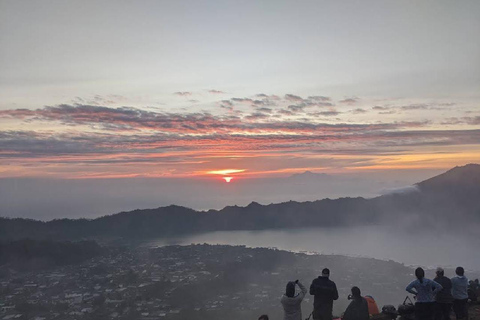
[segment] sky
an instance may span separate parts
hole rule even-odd
[[[233,177],[230,184],[249,181],[250,186],[265,180],[287,183],[292,176],[303,172],[324,173],[350,181],[360,179],[370,186],[362,195],[381,193],[382,186],[401,187],[459,165],[480,162],[480,4],[476,1],[240,1],[0,1],[0,189],[23,194],[20,202],[35,206],[29,199],[40,191],[49,192],[66,184],[103,185],[94,192],[101,194],[114,185],[142,184],[148,179],[155,179],[155,185],[170,186],[165,193],[182,194],[180,199],[158,195],[154,186],[147,204],[152,205],[187,199],[194,193],[201,194],[202,203],[182,201],[188,205],[199,208],[217,207],[226,203],[243,203],[249,199],[280,200],[260,191],[254,195],[231,191],[218,202],[218,191],[226,182],[222,178]],[[28,215],[31,210],[20,210],[18,202],[10,202],[8,215]],[[105,200],[102,209],[89,208],[90,212],[104,213],[117,208],[113,200]],[[344,195],[353,195],[356,184],[344,182]],[[22,180],[35,180],[39,187],[19,187]],[[281,199],[302,199],[303,189]],[[139,206],[146,190],[131,195]],[[195,191],[184,191],[190,185],[199,185]],[[328,195],[343,195],[340,189]],[[116,194],[128,195],[128,188]],[[87,194],[83,191],[75,195],[80,198]]]

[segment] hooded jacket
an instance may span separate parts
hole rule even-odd
[[[284,294],[281,299],[281,303],[284,310],[284,320],[302,320],[301,303],[307,292],[307,290],[304,285],[299,282],[296,282],[301,290],[299,294],[293,297],[289,297]]]

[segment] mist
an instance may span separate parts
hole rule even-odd
[[[0,200],[2,204],[2,216],[11,217],[20,217],[47,220],[59,218],[94,218],[105,215],[137,209],[156,208],[173,204],[187,207],[197,210],[220,209],[229,205],[245,206],[253,201],[263,204],[291,201],[311,201],[325,198],[354,197],[372,197],[409,187],[413,184],[436,174],[436,170],[425,171],[361,173],[351,174],[326,174],[307,172],[286,177],[248,179],[235,177],[230,183],[226,183],[219,177],[207,179],[168,178],[88,179],[68,180],[21,178],[0,179]]]

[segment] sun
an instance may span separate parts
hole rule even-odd
[[[232,177],[223,177],[224,180],[228,183],[234,178]]]

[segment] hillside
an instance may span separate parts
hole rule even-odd
[[[12,269],[16,271],[37,271],[41,269],[66,265],[77,264],[102,254],[103,250],[96,242],[92,241],[68,242],[44,241],[38,241],[27,239],[5,242],[0,242],[0,275],[3,270]]]
[[[322,226],[347,226],[381,224],[397,225],[408,220],[408,227],[415,227],[419,221],[440,227],[462,225],[466,219],[469,225],[480,223],[480,165],[472,164],[461,167],[456,167],[440,175],[416,184],[416,189],[410,192],[389,194],[370,199],[356,198],[325,199],[311,202],[296,202],[292,201],[278,204],[263,205],[253,202],[245,207],[231,206],[218,210],[210,210],[206,212],[199,212],[185,207],[173,206],[119,213],[91,220],[83,219],[74,220],[64,219],[45,222],[26,219],[14,219],[0,218],[0,239],[19,239],[27,237],[38,239],[127,238],[127,239],[169,236],[220,230],[252,230]]]
[[[0,280],[7,285],[0,287],[0,301],[15,306],[15,310],[2,314],[2,318],[10,314],[24,313],[26,320],[38,317],[61,319],[71,319],[68,313],[89,308],[89,312],[76,314],[75,319],[146,319],[143,314],[148,313],[151,319],[229,319],[233,320],[248,319],[257,319],[260,314],[267,313],[274,319],[281,319],[282,309],[279,300],[288,281],[299,279],[308,287],[313,279],[318,276],[322,268],[328,266],[332,271],[332,279],[336,282],[340,297],[335,303],[335,313],[339,314],[344,311],[348,303],[347,296],[351,286],[357,285],[367,294],[373,295],[379,304],[400,303],[406,294],[404,287],[411,279],[412,269],[396,262],[364,258],[355,258],[333,255],[309,255],[262,248],[248,248],[241,246],[190,245],[186,246],[170,246],[152,249],[144,248],[122,251],[112,251],[79,264],[32,272],[17,272]],[[311,312],[314,299],[308,294],[302,306],[305,313]],[[33,303],[32,296],[37,297]]]

